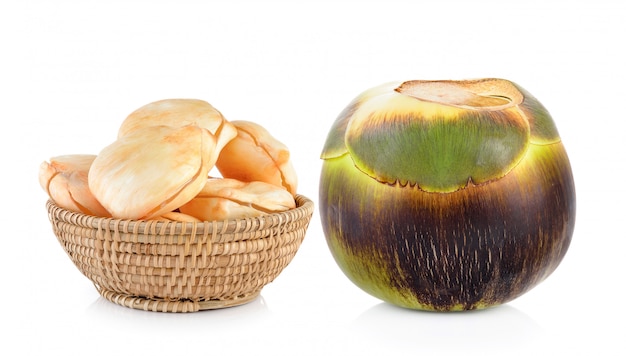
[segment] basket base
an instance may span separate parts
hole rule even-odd
[[[204,300],[200,301],[184,300],[172,300],[154,299],[143,297],[126,295],[104,289],[96,285],[96,288],[103,297],[109,301],[125,307],[147,311],[164,312],[178,313],[193,312],[204,310],[220,309],[242,305],[250,302],[259,296],[260,291],[255,292],[230,299],[218,300]]]

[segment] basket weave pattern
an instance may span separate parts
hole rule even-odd
[[[50,221],[55,235],[77,268],[94,283],[97,289],[103,297],[117,304],[136,309],[169,312],[190,312],[207,309],[214,309],[243,304],[255,298],[264,286],[273,281],[292,260],[303,240],[313,213],[313,202],[301,195],[296,195],[296,209],[252,218],[217,222],[189,223],[162,221],[138,221],[96,217],[73,212],[60,208],[50,201],[46,204]]]

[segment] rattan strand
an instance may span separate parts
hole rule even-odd
[[[313,201],[299,194],[296,198],[297,208],[286,212],[265,215],[260,217],[228,221],[195,223],[155,221],[134,221],[95,217],[68,211],[57,206],[51,201],[47,202],[48,215],[55,235],[63,248],[81,273],[91,280],[100,294],[107,300],[126,307],[150,311],[171,312],[188,312],[229,307],[246,303],[256,298],[264,286],[273,281],[292,260],[303,240],[313,213]]]

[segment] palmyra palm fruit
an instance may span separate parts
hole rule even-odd
[[[179,208],[180,212],[197,218],[204,221],[209,221],[255,217],[265,214],[285,211],[296,207],[294,197],[286,189],[264,182],[243,182],[235,179],[223,178],[209,178],[201,192],[190,201]]]
[[[51,199],[59,206],[65,209],[90,215],[109,217],[110,215],[107,210],[103,207],[93,195],[89,189],[88,184],[88,174],[90,167],[96,156],[88,154],[73,154],[53,157],[48,161],[42,162],[39,169],[39,182],[41,186]]]
[[[210,132],[197,126],[190,125],[178,128],[170,126],[150,126],[136,130],[121,137],[101,151],[94,160],[89,171],[88,181],[90,190],[98,200],[111,214],[114,218],[127,219],[150,219],[172,211],[190,200],[202,190],[210,170],[217,160],[216,139]]]
[[[297,176],[291,161],[289,149],[269,133],[267,129],[254,122],[239,120],[230,122],[237,128],[238,135],[225,145],[216,164],[217,168],[224,178],[231,178],[246,182],[261,181],[283,187],[295,196],[297,189]]]
[[[340,268],[361,289],[384,301],[407,308],[442,311],[480,309],[508,302],[528,291],[549,276],[564,258],[573,234],[575,218],[575,188],[569,160],[552,118],[544,106],[528,92],[516,84],[502,79],[481,79],[461,81],[411,81],[385,84],[363,92],[350,103],[334,122],[321,155],[323,160],[319,194],[321,220],[329,249]]]
[[[120,126],[118,133],[118,137],[122,137],[137,130],[150,126],[157,126],[162,125],[176,127],[181,127],[189,125],[201,127],[207,130],[217,138],[216,149],[219,153],[222,147],[237,135],[237,129],[228,121],[223,116],[220,112],[207,102],[199,99],[164,99],[158,101],[152,102],[137,109],[127,116]]]
[[[117,140],[105,148],[97,155],[71,155],[55,157],[39,166],[39,184],[57,205],[66,209],[92,215],[122,219],[151,219],[198,223],[203,220],[219,220],[251,217],[295,208],[295,199],[297,179],[287,147],[261,126],[252,122],[238,121],[236,126],[224,118],[222,114],[206,101],[195,99],[164,99],[147,104],[130,113],[119,127]],[[222,169],[228,176],[222,179],[209,178],[209,173],[215,167],[219,157]],[[222,152],[231,141],[235,142]],[[245,180],[239,182],[235,177]]]

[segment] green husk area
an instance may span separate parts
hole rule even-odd
[[[423,190],[433,192],[451,192],[465,187],[468,183],[479,184],[502,177],[517,164],[525,152],[529,141],[529,129],[525,120],[512,120],[508,117],[518,114],[514,111],[463,111],[456,117],[423,117],[416,113],[394,117],[394,120],[381,120],[374,116],[388,114],[384,112],[372,114],[358,126],[358,130],[348,130],[346,137],[347,146],[356,166],[365,173],[383,182],[416,185]],[[386,121],[387,125],[380,125],[380,121]]]
[[[452,82],[448,81],[414,81],[401,83],[394,91],[391,86],[385,85],[368,90],[353,100],[337,118],[330,131],[322,153],[322,159],[334,158],[347,153],[352,157],[355,166],[365,174],[383,183],[415,186],[424,191],[446,193],[462,189],[469,185],[481,184],[501,178],[514,168],[525,154],[529,144],[551,144],[561,141],[553,121],[546,109],[531,95],[521,87],[509,81],[498,79],[481,80]],[[454,93],[445,99],[451,102],[431,102],[425,99],[445,97],[445,88]],[[420,85],[425,85],[427,89],[417,90]],[[416,91],[422,96],[412,97]]]
[[[495,181],[445,194],[426,192],[416,187],[381,183],[358,170],[349,154],[324,160],[320,184],[320,214],[329,249],[342,270],[356,285],[377,298],[407,308],[443,311],[479,309],[507,302],[526,292],[552,273],[565,255],[572,237],[575,217],[575,198],[573,178],[565,150],[560,142],[548,145],[530,145],[521,160],[509,174]]]

